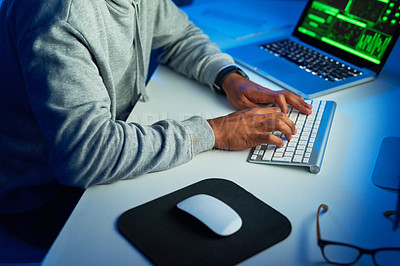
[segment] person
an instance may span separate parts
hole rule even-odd
[[[197,154],[212,149],[238,150],[255,146],[261,143],[283,144],[282,139],[268,133],[279,129],[289,140],[296,131],[294,124],[287,116],[288,104],[306,114],[311,113],[311,106],[289,91],[272,91],[249,80],[229,55],[225,54],[169,0],[1,0],[0,17],[0,133],[0,212],[5,220],[30,241],[45,248],[49,247],[85,188],[95,185],[106,184],[156,171],[168,169],[189,161]],[[137,99],[148,101],[145,84],[151,50],[161,49],[157,61],[226,95],[226,99],[239,110],[228,115],[207,120],[201,117],[195,116],[183,121],[163,120],[148,126],[125,121]],[[261,108],[259,104],[276,103],[277,107]]]

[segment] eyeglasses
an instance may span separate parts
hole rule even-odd
[[[400,262],[400,248],[388,248],[368,249],[364,249],[353,245],[321,239],[321,236],[319,222],[319,218],[321,210],[328,211],[328,206],[324,204],[321,204],[318,209],[317,214],[317,236],[318,244],[321,249],[324,259],[330,263],[340,265],[349,265],[353,264],[364,254],[370,254],[372,258],[375,265],[393,265],[396,263]]]

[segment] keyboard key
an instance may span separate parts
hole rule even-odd
[[[304,144],[305,146],[307,139],[308,141],[309,136],[307,135],[303,135],[300,137],[300,141],[299,144]]]
[[[288,148],[290,147],[294,147],[293,148],[297,146],[297,142],[293,141],[290,141],[288,144]]]
[[[293,147],[287,147],[286,152],[294,152],[295,151],[295,147],[291,146]]]
[[[272,161],[287,162],[291,162],[291,158],[287,157],[274,157],[273,156]]]
[[[291,157],[289,158],[293,157],[294,153],[295,152],[290,152],[286,151],[284,154],[284,157]]]
[[[274,153],[275,149],[275,145],[268,145],[266,151],[265,149],[264,157],[263,155],[262,160],[266,161],[270,161]]]
[[[298,149],[300,149],[302,148],[300,147],[304,147],[301,149],[304,149],[305,149],[306,144],[307,146],[307,141],[299,141],[298,146],[297,145]]]
[[[303,156],[301,155],[295,155],[293,158],[293,162],[300,163],[302,162]]]

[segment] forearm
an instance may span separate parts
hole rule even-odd
[[[213,135],[206,122],[202,118],[194,117],[182,122],[178,122],[170,120],[160,121],[151,126],[147,126],[119,121],[107,121],[96,129],[87,130],[73,140],[63,139],[53,147],[53,151],[50,157],[50,163],[54,169],[55,175],[61,183],[72,186],[87,187],[94,184],[112,183],[118,180],[131,178],[150,172],[168,169],[189,161],[196,154],[212,148],[213,144]]]

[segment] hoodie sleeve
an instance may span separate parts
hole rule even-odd
[[[159,12],[155,25],[153,44],[153,48],[163,47],[162,51],[158,59],[160,63],[167,65],[176,71],[211,87],[212,86],[219,71],[223,68],[229,65],[234,65],[234,60],[228,54],[222,53],[216,44],[212,43],[206,35],[190,21],[185,13],[174,5],[171,1],[160,1]]]
[[[198,153],[212,148],[214,140],[212,130],[204,118],[194,117],[181,122],[166,120],[147,126],[115,120],[111,113],[111,100],[85,38],[74,28],[65,21],[61,21],[49,27],[45,26],[38,28],[23,36],[17,47],[20,59],[28,97],[34,114],[47,143],[48,161],[54,175],[60,183],[71,186],[87,187],[91,185],[109,183],[122,179],[130,178],[150,172],[164,170],[186,162]]]

